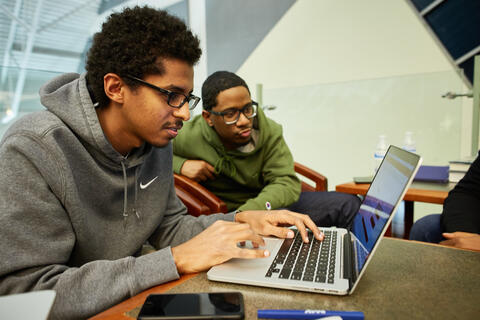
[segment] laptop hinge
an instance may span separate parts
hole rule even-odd
[[[349,281],[349,288],[352,288],[352,286],[354,282],[354,266],[353,247],[351,237],[349,232],[348,232],[344,235],[343,240],[343,259],[344,263],[343,274],[343,278],[348,279]]]

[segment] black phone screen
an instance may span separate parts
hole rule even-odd
[[[177,294],[152,294],[148,296],[137,318],[142,320],[151,319],[243,319],[244,315],[243,298],[240,292],[228,292],[224,293],[211,293]]]

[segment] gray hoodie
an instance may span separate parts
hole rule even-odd
[[[41,102],[48,110],[29,114],[12,125],[2,138],[0,148],[0,294],[10,294],[35,290],[52,289],[57,293],[51,316],[56,319],[86,318],[103,310],[150,287],[179,277],[170,248],[191,238],[219,219],[233,220],[233,214],[193,217],[186,214],[186,208],[176,196],[172,174],[172,151],[171,144],[163,148],[156,148],[146,144],[124,157],[115,150],[104,135],[86,86],[85,75],[65,74],[45,84],[40,90]],[[138,251],[147,240],[159,251],[136,258]]]

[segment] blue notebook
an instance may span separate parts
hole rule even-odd
[[[414,179],[414,181],[436,182],[439,183],[447,183],[449,179],[449,166],[439,166],[421,165]]]

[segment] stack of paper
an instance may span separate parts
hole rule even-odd
[[[449,181],[452,182],[459,182],[464,176],[468,170],[472,162],[474,161],[475,157],[471,156],[472,157],[467,157],[457,160],[449,161]]]

